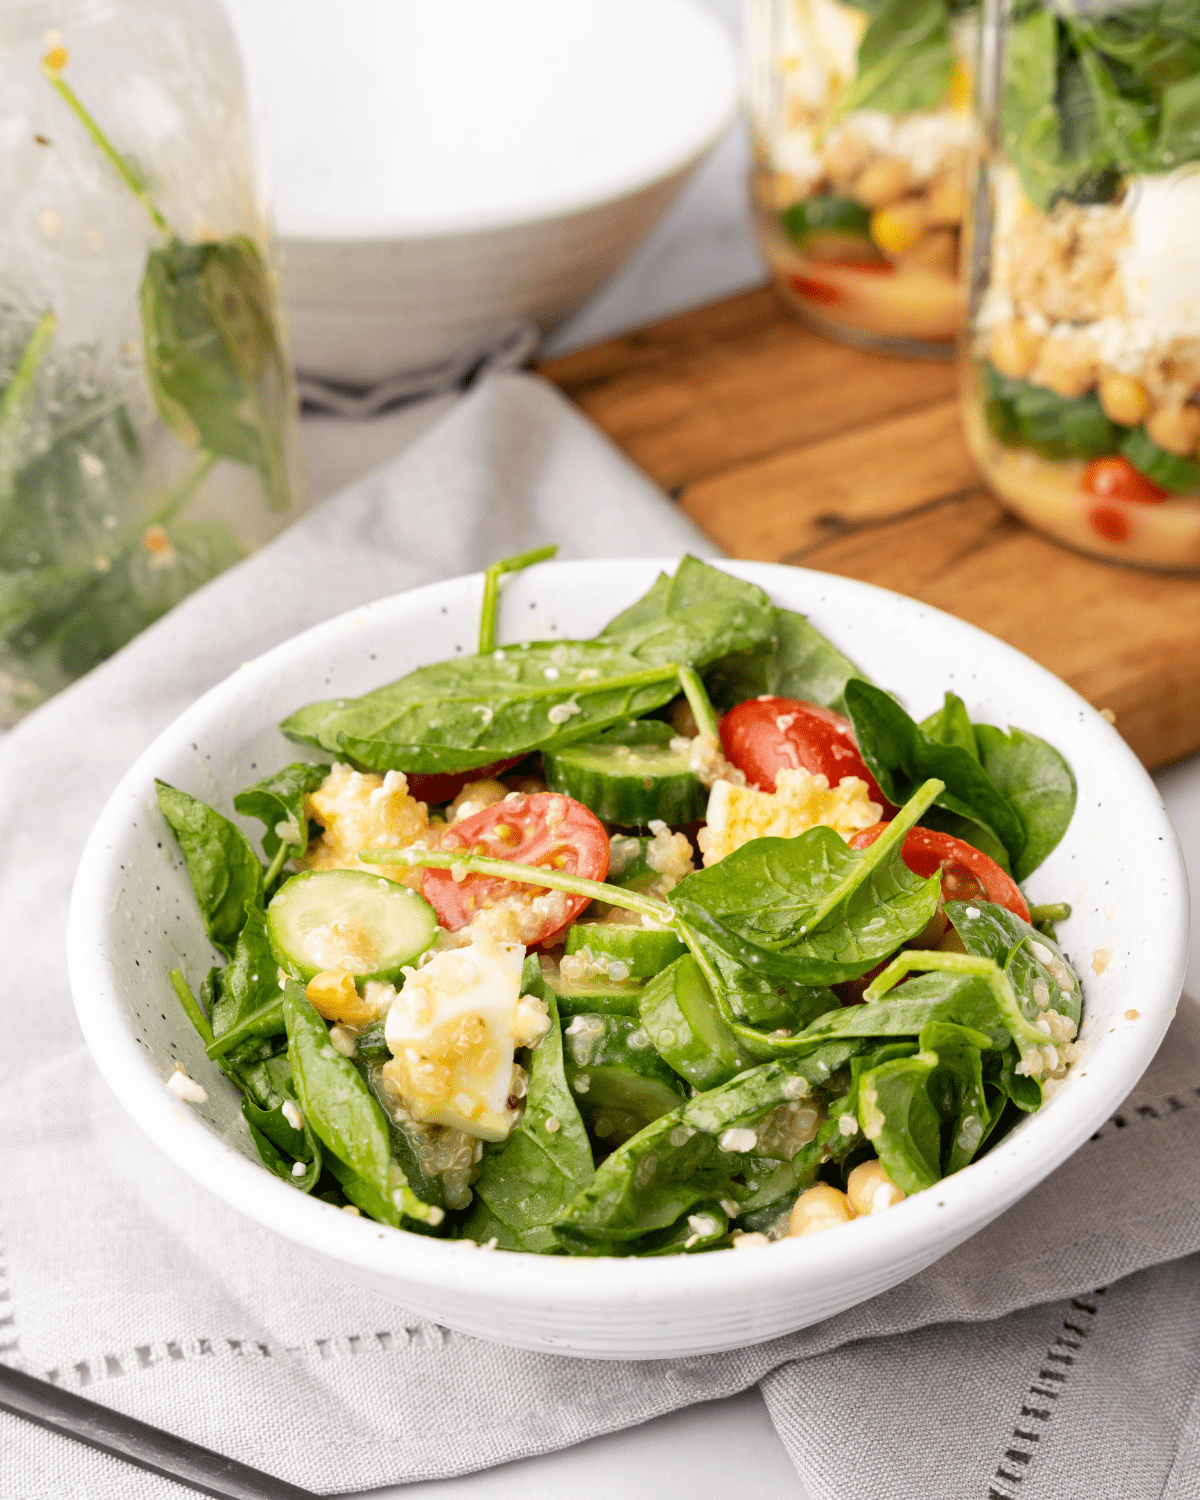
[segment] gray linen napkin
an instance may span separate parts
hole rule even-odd
[[[432,1325],[339,1280],[195,1188],[132,1124],[92,1067],[70,1011],[64,960],[65,915],[72,871],[91,823],[125,766],[178,711],[249,656],[358,601],[480,567],[495,557],[555,538],[566,556],[656,555],[713,550],[552,388],[527,375],[499,375],[483,383],[406,455],[313,513],[268,548],[181,604],[171,615],[0,741],[0,805],[6,858],[0,868],[5,963],[0,970],[0,1133],[8,1146],[0,1187],[0,1358],[324,1494],[460,1473],[560,1447],[762,1381],[771,1411],[815,1497],[1076,1495],[1195,1494],[1193,1391],[1200,1358],[1185,1330],[1200,1288],[1191,1254],[1200,1250],[1200,1183],[1185,1168],[1200,1142],[1200,1010],[1187,1002],[1137,1099],[1064,1167],[996,1224],[902,1287],[810,1330],[730,1355],[624,1365],[505,1350]],[[150,1500],[184,1491],[0,1414],[0,1495],[5,1500]],[[1118,1441],[1121,1469],[1147,1488],[1111,1488],[1094,1450]]]

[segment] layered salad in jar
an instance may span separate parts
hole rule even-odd
[[[958,273],[967,153],[972,137],[970,66],[977,30],[973,8],[948,0],[889,0],[881,6],[843,4],[838,0],[764,0],[750,8],[751,107],[754,142],[752,195],[760,247],[788,305],[829,332],[914,353],[947,351],[959,328],[962,312]]]
[[[984,168],[988,187],[977,238],[980,296],[973,318],[965,409],[969,440],[993,487],[1021,516],[1069,544],[1124,562],[1171,568],[1200,568],[1200,61],[1200,11],[1193,5],[1141,4],[1073,11],[1027,6],[1017,12],[1007,36],[996,155]]]

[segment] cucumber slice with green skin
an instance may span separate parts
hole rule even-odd
[[[345,968],[358,979],[391,981],[433,943],[438,929],[434,910],[416,891],[368,871],[340,870],[305,871],[287,880],[270,902],[267,912],[267,934],[274,957],[282,969],[304,984],[324,969]]]
[[[754,1064],[754,1059],[743,1049],[726,1022],[696,960],[688,953],[647,983],[641,998],[640,1015],[649,1039],[660,1056],[676,1072],[702,1092],[720,1085]]]
[[[648,978],[660,972],[686,951],[685,945],[672,932],[654,931],[625,924],[587,922],[573,924],[567,931],[565,950],[567,955],[585,954],[602,967],[606,964],[623,964],[627,970],[625,978]]]
[[[1200,465],[1195,460],[1168,452],[1155,444],[1142,426],[1130,431],[1120,444],[1120,452],[1140,472],[1154,483],[1174,493],[1186,493],[1200,491]]]
[[[570,981],[560,977],[552,985],[559,1002],[559,1012],[563,1017],[587,1013],[598,1013],[636,1018],[640,1016],[640,998],[645,984],[641,981],[610,982],[598,978],[585,981]]]
[[[582,803],[604,822],[630,826],[647,826],[656,819],[672,825],[697,821],[705,815],[708,794],[689,767],[687,754],[673,752],[667,744],[634,745],[591,743],[572,745],[556,753],[542,755],[548,787]]]
[[[869,255],[878,254],[870,238],[870,212],[855,200],[830,194],[819,194],[791,205],[781,214],[781,222],[788,237],[801,248],[812,249],[814,241],[834,235],[860,241]]]
[[[687,1093],[677,1076],[655,1051],[639,1019],[583,1012],[573,1018],[564,1030],[564,1063],[567,1080],[582,1116],[603,1147],[614,1147],[651,1122],[681,1105]]]

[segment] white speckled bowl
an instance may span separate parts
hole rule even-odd
[[[936,610],[859,582],[779,566],[730,562],[721,566],[764,587],[778,603],[804,612],[874,678],[896,689],[919,719],[933,710],[951,686],[984,721],[1029,727],[1061,749],[1079,778],[1079,804],[1068,836],[1028,884],[1033,899],[1067,899],[1075,910],[1061,932],[1084,987],[1083,1055],[1056,1096],[979,1162],[881,1216],[757,1251],[649,1261],[525,1257],[414,1236],[356,1218],[293,1190],[260,1167],[239,1115],[236,1093],[210,1061],[169,989],[165,970],[179,963],[196,983],[212,961],[183,866],[153,801],[157,775],[229,811],[233,792],[295,754],[274,726],[293,708],[336,691],[357,695],[416,666],[473,648],[481,590],[479,575],[436,584],[351,611],[273,649],[203,696],[142,755],[114,793],[87,845],[75,883],[69,933],[71,983],[80,1020],[97,1062],[122,1102],[162,1150],[210,1191],[339,1273],[447,1326],[511,1344],[602,1357],[679,1356],[744,1346],[811,1324],[903,1281],[993,1220],[1069,1156],[1121,1102],[1151,1060],[1175,1011],[1187,952],[1187,883],[1176,838],[1154,785],[1116,731],[1070,688],[1006,645]],[[648,588],[658,565],[643,560],[543,564],[512,580],[504,599],[501,639],[587,636]],[[210,1093],[205,1106],[182,1105],[163,1085],[177,1057]],[[1095,974],[1092,954],[1104,947],[1113,957]]]

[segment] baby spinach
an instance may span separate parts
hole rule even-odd
[[[607,623],[597,639],[609,642],[647,665],[677,664],[703,668],[722,657],[768,643],[773,636],[775,612],[767,595],[760,588],[686,554],[672,576],[662,574],[642,599]]]
[[[846,697],[860,752],[885,794],[896,804],[905,803],[919,784],[932,776],[945,783],[935,801],[952,813],[982,824],[1002,843],[1014,865],[1020,860],[1027,836],[1019,813],[970,750],[961,743],[944,743],[930,738],[889,695],[865,682],[853,681],[847,685]]]
[[[753,1057],[737,1040],[701,967],[691,954],[684,954],[647,983],[639,999],[641,1021],[651,1044],[670,1067],[696,1088],[705,1089],[721,1084],[753,1064]]]
[[[275,1007],[276,1017],[272,1023],[259,1023],[243,1034],[270,1036],[284,1032],[277,964],[267,938],[265,913],[261,906],[251,904],[246,907],[244,924],[239,934],[231,963],[224,971],[220,994],[211,1013],[214,1038],[220,1038],[241,1027],[252,1016],[261,1015],[265,1008]]]
[[[993,726],[981,724],[975,726],[980,761],[985,772],[1016,812],[1025,834],[1020,853],[1013,858],[1012,874],[1015,880],[1024,881],[1059,844],[1073,817],[1076,800],[1076,781],[1064,758],[1050,744],[1027,731],[1011,728],[1006,732]]]
[[[923,929],[935,912],[941,889],[937,874],[925,880],[909,871],[900,855],[903,837],[942,788],[936,780],[917,788],[885,832],[868,850],[852,850],[833,829],[819,825],[794,838],[760,838],[749,841],[710,867],[687,876],[671,893],[671,904],[688,940],[689,929],[751,970],[792,980],[802,985],[823,986],[858,977]],[[692,952],[704,966],[705,953],[691,940]]]
[[[302,762],[289,765],[237,793],[232,802],[236,812],[257,818],[264,822],[263,847],[271,863],[266,882],[268,886],[287,860],[302,858],[308,846],[309,822],[304,809],[304,796],[319,788],[330,771],[330,765]]]
[[[948,30],[949,9],[944,0],[884,0],[868,26],[858,47],[856,76],[845,86],[835,103],[835,118],[840,119],[854,111],[867,109],[896,114],[936,108],[947,99],[954,61]]]
[[[304,1118],[300,1130],[293,1127],[285,1116],[282,1104],[269,1110],[260,1108],[248,1097],[244,1096],[241,1102],[241,1111],[262,1161],[274,1174],[305,1193],[311,1193],[319,1181],[322,1170],[322,1155],[319,1142]],[[298,1175],[293,1168],[299,1162],[306,1170]]]
[[[545,1253],[559,1248],[552,1225],[563,1216],[572,1200],[590,1183],[593,1173],[592,1148],[564,1072],[563,1040],[554,993],[544,981],[536,955],[528,957],[522,977],[522,992],[536,995],[546,1002],[552,1026],[530,1057],[525,1113],[505,1140],[485,1146],[482,1173],[474,1185],[475,1203],[460,1232],[481,1244],[494,1239],[500,1248]]]
[[[288,1053],[301,1114],[327,1149],[385,1200],[391,1198],[393,1188],[387,1122],[382,1110],[353,1064],[334,1047],[324,1021],[318,1016],[299,985],[289,979],[282,990],[288,1041]]]
[[[156,779],[158,804],[183,853],[195,896],[210,939],[227,957],[232,957],[245,920],[247,907],[261,906],[263,895],[263,868],[242,831],[202,801]]]
[[[865,675],[800,614],[779,608],[773,611],[773,634],[766,646],[722,658],[706,673],[705,682],[715,706],[724,711],[750,698],[768,694],[812,702],[845,714],[844,691],[848,681]]]
[[[1056,941],[998,904],[980,901],[946,903],[945,912],[969,953],[993,960],[1006,974],[1025,1018],[1034,1023],[1046,1008],[1051,1008],[1078,1025],[1081,1016],[1082,994],[1080,982]]]
[[[680,1078],[654,1048],[640,1019],[596,1013],[579,1013],[564,1030],[564,1066],[567,1083],[589,1132],[607,1150],[655,1119],[679,1105],[687,1095]]]

